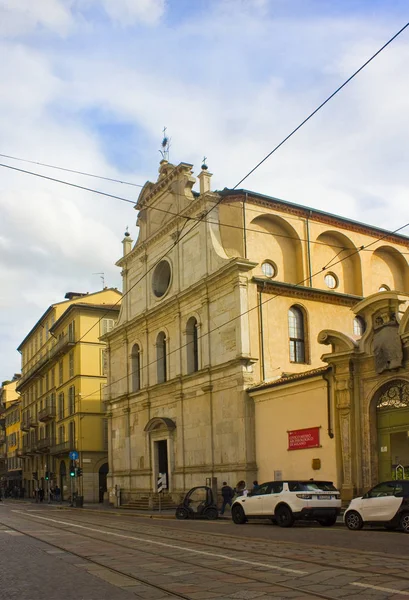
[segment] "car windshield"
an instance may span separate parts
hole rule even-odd
[[[300,482],[303,491],[338,491],[335,487],[332,482],[314,481],[307,481],[305,482]]]

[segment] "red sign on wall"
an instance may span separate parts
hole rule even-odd
[[[320,429],[319,427],[315,427],[297,430],[288,431],[288,450],[294,450],[320,447],[319,433]]]

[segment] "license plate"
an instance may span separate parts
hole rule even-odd
[[[332,500],[333,498],[333,496],[329,495],[318,495],[317,498],[319,500]]]

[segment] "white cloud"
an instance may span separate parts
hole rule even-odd
[[[123,27],[129,27],[134,25],[139,22],[144,24],[153,25],[159,22],[165,11],[166,0],[87,0],[89,4],[93,4],[96,6],[102,6],[109,17],[113,22],[117,23]]]
[[[2,36],[9,37],[25,34],[44,28],[60,35],[66,35],[73,23],[69,7],[60,0],[0,0],[0,32]]]
[[[369,21],[354,15],[335,19],[325,16],[317,18],[269,13],[269,2],[210,1],[201,14],[174,15],[171,27],[161,17],[177,5],[160,1],[103,0],[12,2],[0,1],[0,31],[10,36],[0,47],[0,110],[5,117],[0,122],[1,152],[142,183],[156,177],[161,129],[165,123],[172,138],[171,160],[193,162],[197,173],[203,154],[207,155],[215,189],[233,185],[397,29],[396,22],[388,18]],[[393,44],[241,186],[392,229],[408,221],[407,180],[409,117],[405,105],[409,92],[409,81],[403,76],[409,56],[409,45],[404,37]],[[131,205],[2,169],[0,181],[0,277],[3,284],[0,290],[1,363],[3,380],[19,368],[15,348],[43,311],[70,290],[93,291],[101,286],[95,272],[105,271],[107,285],[119,285],[119,271],[113,264],[120,257],[123,229],[128,224],[134,237],[136,215]],[[135,199],[137,190],[20,163],[7,163]],[[114,136],[117,123],[135,125],[137,132],[132,143]],[[131,173],[115,159],[112,142],[123,148],[134,168]],[[99,9],[102,4],[110,20],[125,30],[92,19],[92,11]],[[28,41],[13,35],[43,32]],[[85,20],[90,25],[85,34],[81,27]],[[67,36],[62,44],[54,34]],[[107,136],[105,128],[115,131]]]

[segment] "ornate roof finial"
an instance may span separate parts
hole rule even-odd
[[[128,225],[126,228],[125,235],[124,233],[125,237],[130,237],[130,234],[128,230]]]
[[[203,158],[203,164],[201,165],[201,169],[203,170],[207,170],[208,168],[208,167],[206,163],[207,158],[205,155]]]
[[[161,145],[163,150],[159,150],[162,156],[163,160],[169,161],[169,157],[170,143],[171,139],[166,135],[167,126],[164,126],[163,131],[163,137]]]

